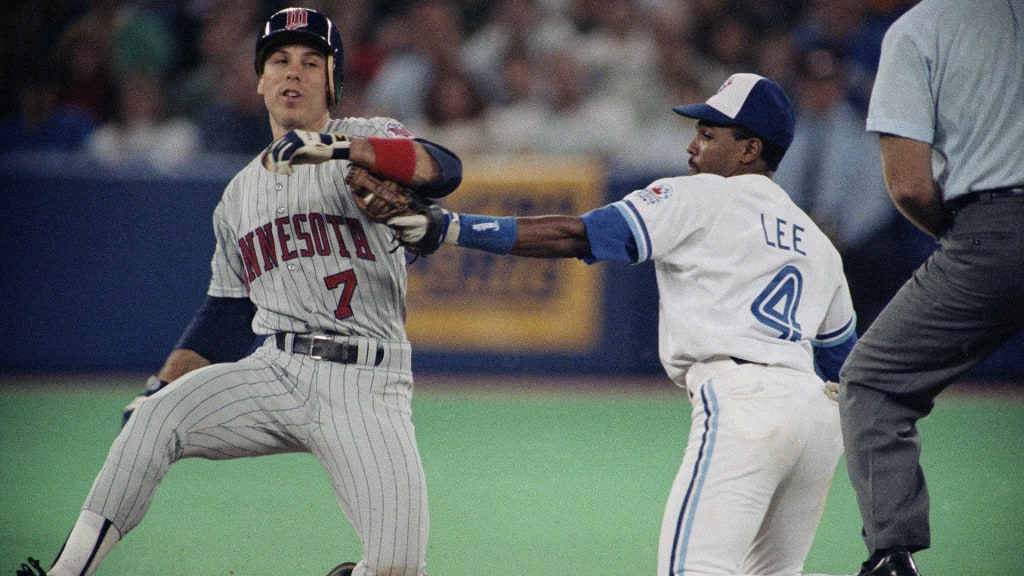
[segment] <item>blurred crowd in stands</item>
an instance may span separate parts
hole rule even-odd
[[[876,139],[863,130],[867,104],[884,31],[914,0],[303,0],[14,0],[0,28],[0,153],[33,149],[61,150],[88,154],[107,166],[144,165],[158,171],[178,171],[197,153],[257,154],[271,139],[266,113],[256,89],[253,48],[261,24],[272,12],[290,5],[308,6],[328,14],[339,27],[345,49],[345,84],[335,116],[389,116],[403,121],[413,133],[445,144],[461,156],[525,153],[588,155],[604,159],[608,166],[657,175],[684,174],[692,123],[672,113],[669,106],[705,100],[734,71],[752,71],[774,78],[787,89],[798,111],[797,137],[775,178],[833,236],[847,263],[864,327],[931,245],[895,212],[883,184]]]

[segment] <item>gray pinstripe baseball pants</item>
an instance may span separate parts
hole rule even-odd
[[[293,452],[310,452],[325,466],[339,503],[362,542],[366,572],[413,576],[423,573],[429,521],[425,481],[411,418],[412,379],[409,343],[384,343],[385,353],[381,366],[327,362],[279,350],[269,341],[248,357],[236,363],[216,364],[185,375],[142,404],[115,441],[83,507],[110,519],[123,535],[138,525],[147,511],[157,487],[172,463],[182,458],[198,457],[215,460]]]

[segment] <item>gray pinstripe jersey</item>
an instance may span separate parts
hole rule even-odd
[[[364,555],[354,574],[423,575],[429,523],[425,482],[411,417],[411,348],[404,331],[407,280],[403,250],[395,250],[390,229],[364,218],[343,182],[349,162],[333,161],[313,166],[299,165],[288,178],[269,172],[255,159],[230,182],[214,216],[216,242],[209,293],[213,297],[249,297],[258,307],[252,326],[259,335],[277,332],[328,332],[350,336],[345,340],[360,350],[355,363],[327,362],[279,348],[273,337],[240,361],[214,364],[187,373],[141,403],[114,444],[83,508],[110,520],[123,537],[141,521],[163,476],[175,461],[185,458],[223,459],[304,451],[314,454],[326,468],[339,503],[364,545]],[[386,119],[331,120],[324,129],[359,136],[408,135],[400,123]],[[284,348],[290,348],[295,338],[286,336]],[[83,569],[69,559],[75,574]]]
[[[407,287],[404,251],[396,248],[390,228],[364,218],[343,181],[350,163],[343,161],[332,161],[317,165],[295,165],[293,175],[283,176],[264,169],[257,157],[231,180],[214,214],[216,245],[208,294],[215,297],[249,297],[258,309],[252,325],[256,334],[326,332],[405,342],[405,299]],[[351,136],[392,136],[406,133],[400,123],[386,118],[330,120],[323,131],[338,131]]]

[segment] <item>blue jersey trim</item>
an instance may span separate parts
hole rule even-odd
[[[814,345],[822,347],[826,347],[838,344],[845,340],[849,333],[855,330],[856,316],[855,313],[842,328],[832,332],[818,335],[815,339]]]
[[[440,178],[437,182],[418,187],[417,192],[432,198],[441,198],[453,192],[461,183],[463,174],[461,161],[456,154],[444,147],[430,141],[419,138],[412,139],[420,143],[437,163],[440,169]]]
[[[833,337],[824,342],[817,340],[812,342],[813,351],[816,370],[823,379],[830,381],[838,382],[840,369],[857,341],[857,336],[854,328],[854,318],[842,330],[832,333]]]
[[[696,515],[713,456],[719,427],[720,411],[713,381],[709,381],[701,390],[700,396],[705,418],[704,428],[701,438],[701,443],[684,498],[677,517],[670,557],[671,574],[680,574],[684,572]]]
[[[608,260],[630,263],[641,263],[649,257],[649,240],[642,220],[632,207],[626,202],[616,202],[591,211],[581,216],[584,223],[591,252],[592,253],[583,260],[589,264],[599,261]]]
[[[632,232],[637,247],[636,260],[637,263],[646,261],[650,259],[652,254],[651,242],[649,234],[644,220],[634,205],[628,199],[620,202],[613,204],[622,214],[626,220]]]

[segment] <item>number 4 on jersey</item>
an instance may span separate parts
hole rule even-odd
[[[796,313],[801,298],[803,279],[798,269],[793,266],[786,266],[780,270],[753,302],[750,310],[758,321],[779,332],[779,338],[796,341],[801,338],[800,326],[796,319]]]

